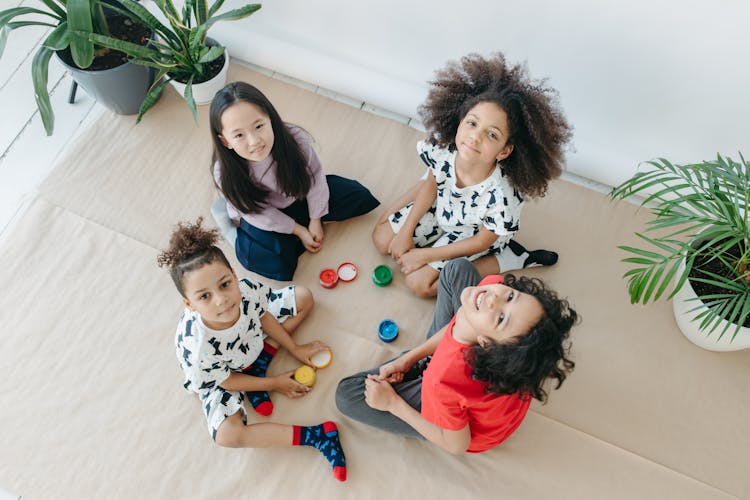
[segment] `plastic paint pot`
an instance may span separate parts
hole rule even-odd
[[[332,359],[332,352],[329,350],[325,350],[319,352],[312,356],[311,361],[314,366],[318,369],[322,369],[327,367],[331,363]]]
[[[316,379],[316,375],[314,369],[306,365],[303,365],[296,369],[294,375],[294,379],[301,384],[311,387],[315,384]]]
[[[384,342],[389,343],[396,339],[398,335],[398,327],[394,321],[386,319],[379,324],[378,329],[378,335],[380,339]]]
[[[338,281],[338,275],[337,271],[333,269],[328,268],[321,271],[319,277],[319,281],[321,286],[329,289],[333,288],[337,285]]]
[[[337,275],[339,280],[346,282],[351,282],[357,277],[358,273],[358,269],[355,264],[349,262],[345,262],[340,265],[337,270]]]
[[[391,270],[388,266],[384,265],[378,265],[374,270],[372,276],[372,280],[374,284],[381,287],[385,287],[391,283],[393,275]]]

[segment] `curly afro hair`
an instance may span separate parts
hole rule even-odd
[[[200,268],[217,260],[225,264],[228,268],[232,269],[224,253],[215,245],[219,238],[218,230],[202,228],[203,218],[199,217],[195,223],[184,222],[178,223],[170,238],[169,248],[161,252],[157,257],[158,267],[167,267],[174,283],[181,295],[185,296],[183,282],[184,276],[189,272]]]
[[[535,197],[546,195],[548,181],[561,175],[563,161],[563,146],[571,139],[572,131],[557,103],[557,91],[545,85],[545,80],[531,81],[525,66],[520,64],[509,67],[503,55],[498,53],[487,59],[477,54],[466,55],[458,62],[451,62],[436,74],[425,102],[418,110],[432,141],[441,147],[455,150],[454,140],[459,125],[470,109],[480,102],[493,102],[504,110],[508,117],[510,132],[509,143],[515,147],[510,156],[500,163],[514,188],[524,195]]]
[[[503,343],[492,342],[484,347],[477,345],[466,351],[466,361],[472,368],[473,378],[487,383],[486,392],[506,395],[520,393],[523,400],[532,397],[544,403],[547,399],[547,393],[542,386],[548,378],[557,379],[556,390],[560,387],[567,376],[574,368],[575,363],[566,357],[570,347],[568,339],[571,327],[578,321],[578,315],[570,306],[567,300],[561,299],[539,279],[524,277],[517,278],[509,273],[504,280],[504,284],[516,290],[534,296],[543,308],[543,317],[526,335],[515,337],[511,342]]]

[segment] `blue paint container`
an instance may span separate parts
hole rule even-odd
[[[378,335],[381,341],[388,343],[396,339],[398,335],[398,328],[397,324],[393,320],[385,319],[379,324],[378,329]]]

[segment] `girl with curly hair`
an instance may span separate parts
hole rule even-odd
[[[417,148],[420,158],[428,167],[426,178],[383,215],[373,231],[373,241],[379,252],[393,256],[406,276],[406,284],[418,297],[436,296],[438,275],[449,259],[466,257],[474,261],[482,276],[538,265],[553,265],[557,260],[557,254],[546,250],[528,251],[512,237],[518,231],[521,207],[527,197],[545,196],[549,180],[561,175],[563,160],[563,147],[571,137],[571,129],[555,101],[556,93],[542,82],[531,82],[523,65],[508,66],[502,53],[488,59],[475,55],[469,55],[439,71],[419,112],[429,133],[429,139],[418,143]]]
[[[509,437],[523,422],[533,398],[546,402],[547,394],[544,385],[547,379],[555,380],[558,389],[574,366],[574,362],[567,358],[569,331],[578,318],[576,312],[538,279],[494,275],[481,279],[471,262],[463,258],[449,261],[439,276],[439,291],[433,322],[424,343],[379,367],[344,378],[337,387],[336,403],[342,413],[355,420],[395,434],[426,439],[452,453],[479,453],[493,448]]]
[[[319,340],[299,346],[290,336],[314,307],[312,295],[308,289],[293,285],[277,290],[247,279],[239,280],[224,254],[216,245],[219,231],[203,229],[201,217],[195,224],[180,223],[172,234],[169,247],[158,255],[158,266],[168,268],[174,284],[182,296],[185,307],[176,332],[176,354],[184,376],[184,388],[199,395],[210,435],[217,444],[228,447],[262,447],[304,445],[317,448],[331,464],[335,478],[343,482],[346,478],[346,464],[335,423],[329,421],[313,426],[284,425],[268,422],[247,425],[247,415],[243,404],[246,399],[259,415],[268,416],[273,412],[273,405],[268,392],[277,391],[291,398],[304,397],[311,389],[292,378],[293,371],[270,377],[265,375],[270,361],[281,346],[303,363],[312,367],[311,357],[329,347]]]

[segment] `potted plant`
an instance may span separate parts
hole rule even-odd
[[[115,112],[121,114],[135,114],[151,83],[149,68],[128,65],[126,55],[95,45],[88,37],[76,34],[82,30],[102,34],[109,37],[130,40],[134,45],[147,43],[150,33],[147,27],[132,20],[127,13],[117,8],[115,1],[83,0],[40,0],[43,4],[39,8],[23,6],[0,10],[0,57],[3,52],[10,31],[27,26],[43,26],[52,28],[37,51],[32,62],[32,78],[37,105],[47,135],[51,135],[54,129],[54,116],[47,87],[49,62],[55,52],[76,81],[100,102]]]
[[[140,21],[154,31],[157,37],[150,46],[144,46],[115,39],[92,31],[87,35],[91,41],[129,54],[133,63],[155,69],[157,73],[153,86],[140,107],[137,123],[154,104],[170,82],[181,84],[178,88],[197,123],[196,103],[203,104],[210,102],[215,92],[225,85],[228,60],[225,48],[206,36],[213,23],[224,20],[238,20],[249,16],[261,8],[261,4],[251,4],[217,15],[217,11],[222,5],[224,0],[217,0],[209,7],[207,0],[188,0],[180,11],[170,0],[155,0],[155,4],[167,22],[163,23],[146,8],[132,0],[120,0],[123,7]],[[197,91],[197,85],[208,83],[209,90]]]
[[[648,222],[645,233],[659,233],[651,237],[641,233],[635,233],[646,245],[642,248],[627,246],[618,247],[633,255],[622,260],[635,266],[625,273],[632,303],[644,303],[661,298],[674,278],[676,283],[671,294],[678,326],[691,341],[707,349],[720,351],[750,348],[750,234],[750,169],[740,153],[740,162],[718,155],[716,160],[678,166],[664,159],[647,162],[650,168],[638,173],[610,192],[612,199],[622,199],[634,195],[644,195],[642,206],[649,206],[654,218]]]

